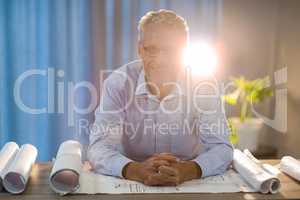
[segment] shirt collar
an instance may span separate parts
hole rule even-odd
[[[152,96],[152,95],[148,89],[146,85],[145,74],[144,68],[142,65],[142,68],[140,72],[138,77],[137,84],[135,91],[135,95],[148,95]],[[181,79],[177,80],[177,85],[174,89],[168,96],[168,97],[179,96],[185,96],[186,94],[186,87],[185,80]]]
[[[135,93],[135,95],[141,95],[150,94],[146,86],[146,82],[145,77],[144,67],[142,65],[142,68],[139,74],[137,83]]]

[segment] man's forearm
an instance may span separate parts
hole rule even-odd
[[[202,172],[201,168],[196,162],[192,161],[181,161],[179,162],[174,164],[173,166],[179,170],[181,175],[182,175],[181,180],[185,181],[195,179],[201,178]]]

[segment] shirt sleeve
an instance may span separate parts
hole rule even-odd
[[[90,130],[90,134],[89,138],[90,142],[88,150],[87,155],[89,161],[92,165],[95,172],[107,175],[116,176],[121,178],[125,178],[122,175],[122,170],[125,165],[132,161],[121,153],[121,143],[123,134],[124,104],[124,99],[120,90],[112,83],[111,79],[107,79],[104,83],[99,107],[96,109],[95,116],[95,122]]]
[[[215,85],[213,92],[210,83],[209,88],[203,89],[205,84],[204,84],[202,89],[198,90],[197,109],[197,115],[196,113],[198,131],[200,142],[203,145],[204,149],[194,160],[200,167],[202,171],[202,177],[205,177],[224,173],[232,161],[233,155],[233,148],[229,140],[229,136],[230,132],[228,126],[222,102],[220,96],[219,88]]]

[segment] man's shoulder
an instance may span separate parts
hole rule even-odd
[[[119,72],[124,73],[128,76],[134,76],[138,77],[138,76],[142,69],[143,65],[143,64],[141,60],[135,60],[133,61],[132,61],[122,66],[114,71],[115,72]],[[123,77],[125,77],[124,75]]]
[[[105,81],[105,82],[108,86],[113,87],[117,89],[121,89],[129,86],[127,85],[130,84],[130,86],[134,86],[136,83],[138,79],[140,73],[142,69],[143,65],[141,60],[135,60],[133,61],[128,63],[118,68],[111,72],[111,73],[107,78]]]

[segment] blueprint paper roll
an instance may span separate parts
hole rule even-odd
[[[260,192],[265,194],[268,193],[277,193],[280,187],[280,183],[279,179],[275,176],[265,171],[262,167],[257,164],[246,155],[244,153],[237,149],[234,150],[233,166],[236,171],[255,189]]]
[[[248,149],[244,149],[243,153],[247,156],[254,162],[260,166],[267,172],[273,175],[278,176],[279,172],[280,173],[279,169],[269,164],[262,163],[252,155],[252,154]]]
[[[3,147],[0,152],[0,191],[2,191],[3,187],[3,180],[5,173],[5,172],[9,166],[12,161],[14,160],[15,156],[19,149],[19,146],[14,142],[7,142]]]
[[[285,156],[281,159],[280,166],[280,170],[289,175],[295,179],[299,181],[300,181],[300,161],[299,161],[294,158],[290,156]]]
[[[4,188],[9,192],[14,194],[18,194],[23,192],[25,190],[30,174],[32,167],[35,162],[37,155],[37,150],[34,146],[29,144],[26,144],[21,146],[21,147],[17,153],[12,163],[9,167],[4,176],[3,183]]]
[[[280,170],[277,168],[269,164],[263,164],[261,165],[264,170],[271,174],[275,176],[278,176],[280,174]]]
[[[74,140],[70,140],[61,144],[58,151],[50,176],[50,187],[56,192],[63,195],[76,191],[80,186],[79,181],[79,177],[82,169],[81,152],[82,147],[80,143]]]

